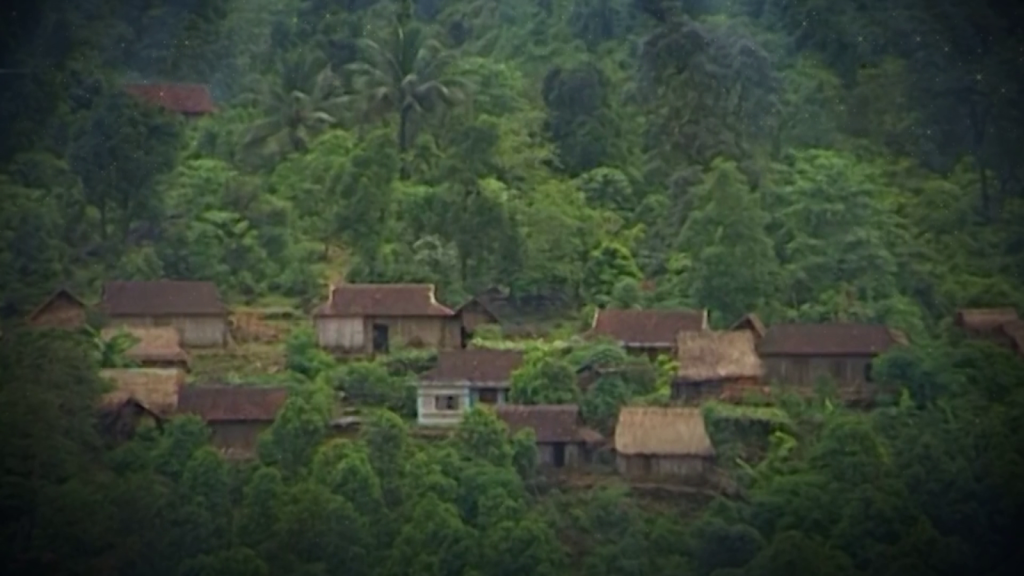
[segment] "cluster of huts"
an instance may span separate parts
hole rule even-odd
[[[524,359],[520,351],[473,348],[468,344],[481,324],[503,324],[499,295],[491,291],[452,309],[438,302],[432,284],[346,284],[330,287],[326,300],[312,314],[319,346],[342,356],[369,356],[388,353],[398,345],[438,350],[437,363],[418,381],[418,423],[425,427],[455,426],[467,410],[480,405],[491,405],[512,432],[525,428],[534,429],[542,466],[570,467],[590,460],[600,446],[614,449],[618,471],[627,476],[688,476],[705,473],[715,453],[698,406],[707,399],[734,401],[751,394],[770,394],[784,389],[809,393],[823,379],[834,383],[843,399],[851,403],[869,403],[876,392],[871,371],[873,358],[908,341],[901,332],[881,325],[853,323],[780,324],[765,326],[755,314],[746,315],[726,330],[711,330],[707,310],[597,310],[587,336],[611,339],[633,355],[674,357],[679,367],[671,389],[671,407],[622,407],[611,440],[581,424],[578,405],[511,405],[508,400],[512,374]],[[108,370],[103,373],[116,382],[116,390],[103,399],[111,430],[127,429],[138,416],[161,419],[176,413],[197,414],[213,428],[214,443],[229,453],[250,453],[260,432],[271,423],[287,397],[286,390],[273,388],[185,385],[190,348],[229,345],[229,311],[211,282],[157,281],[152,282],[110,282],[104,286],[99,309],[106,319],[105,338],[123,331],[133,334],[136,344],[126,353],[143,368]],[[1024,322],[1011,310],[960,310],[955,321],[967,334],[1024,352]],[[85,322],[87,305],[66,290],[60,290],[30,315],[30,323],[42,326],[77,326]],[[581,384],[596,371],[602,367],[590,366],[580,372]]]

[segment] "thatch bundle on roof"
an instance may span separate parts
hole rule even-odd
[[[620,412],[614,438],[615,449],[620,455],[671,456],[686,456],[709,457],[714,456],[715,450],[707,433],[703,416],[698,408],[624,407]]]
[[[103,408],[114,408],[130,400],[134,400],[153,413],[160,416],[170,416],[177,408],[179,391],[184,383],[184,373],[177,369],[106,369],[101,371],[99,376],[111,380],[116,388],[102,397],[101,404]]]
[[[750,331],[703,331],[701,332],[680,332],[677,336],[677,356],[678,366],[677,378],[681,383],[715,381],[740,378],[760,378],[765,371],[756,350],[755,337]]]

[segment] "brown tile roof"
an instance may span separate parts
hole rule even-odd
[[[131,368],[133,369],[105,369],[100,371],[100,376],[113,381],[116,390],[106,393],[101,399],[101,407],[113,407],[133,399],[150,411],[162,417],[170,416],[177,408],[180,388],[183,386],[185,378],[183,371],[174,369]]]
[[[104,312],[112,316],[124,316],[227,315],[227,309],[221,300],[217,287],[212,282],[198,281],[160,280],[158,281],[112,281],[104,284],[101,305]]]
[[[818,356],[868,356],[880,354],[897,344],[906,344],[906,337],[900,332],[879,324],[837,323],[823,323],[819,324],[781,324],[770,326],[758,346],[758,351],[761,356],[769,355]]]
[[[757,314],[750,313],[745,315],[732,325],[729,329],[732,330],[751,330],[758,338],[763,337],[767,329]]]
[[[716,453],[706,430],[703,416],[699,408],[623,407],[620,411],[615,431],[614,443],[616,452],[625,455],[682,456],[701,456],[710,457]]]
[[[454,311],[436,302],[435,289],[432,284],[344,284],[332,288],[327,302],[318,307],[313,315],[326,317],[339,316],[374,316],[378,317],[395,316],[422,316],[449,317],[454,315]]]
[[[523,352],[515,350],[478,349],[442,351],[438,352],[437,365],[422,376],[421,380],[425,382],[438,382],[451,383],[455,382],[484,383],[508,383],[512,372],[522,364]]]
[[[677,334],[681,331],[694,331],[706,329],[708,324],[707,310],[633,310],[601,309],[596,312],[590,334],[608,336],[626,345],[664,347],[669,348],[674,345]]]
[[[187,365],[189,360],[188,354],[181,348],[179,331],[172,327],[123,327],[118,326],[105,328],[101,332],[101,339],[109,340],[119,333],[125,332],[138,340],[125,354],[128,358],[141,363],[150,362],[181,362]]]
[[[710,381],[733,378],[761,377],[765,371],[756,350],[755,337],[750,331],[743,331],[719,331],[679,332],[677,343],[678,379],[683,382],[693,382]]]
[[[585,436],[579,422],[579,408],[576,404],[554,405],[506,405],[496,406],[496,413],[506,424],[512,434],[524,428],[531,428],[535,431],[537,443],[562,443],[581,442],[589,439],[591,430]]]
[[[1013,308],[988,308],[986,309],[961,309],[956,312],[955,322],[959,327],[977,331],[984,331],[993,330],[1006,323],[1018,320],[1018,316],[1017,311]]]
[[[173,112],[184,114],[202,114],[213,113],[216,109],[212,97],[207,86],[199,84],[183,84],[177,83],[167,84],[155,83],[153,84],[128,84],[123,87],[127,92],[150,104],[158,106]]]
[[[207,422],[273,421],[287,400],[288,392],[286,388],[271,388],[251,386],[188,386],[181,389],[178,406],[178,414],[195,414]]]

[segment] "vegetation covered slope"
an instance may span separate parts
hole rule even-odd
[[[859,319],[889,322],[925,343],[958,305],[1022,305],[1019,37],[1013,13],[992,3],[910,0],[892,2],[579,0],[218,0],[170,3],[151,0],[53,1],[4,57],[0,106],[0,316],[20,317],[61,282],[88,293],[107,277],[213,279],[236,304],[285,299],[307,304],[322,295],[324,280],[433,281],[449,303],[495,283],[578,310],[590,305],[709,306],[717,323],[755,309],[768,319]],[[749,433],[711,422],[722,464],[740,484],[736,495],[695,512],[649,502],[621,487],[548,493],[537,479],[529,437],[508,438],[492,416],[475,412],[449,442],[420,443],[393,412],[381,411],[354,440],[327,440],[331,385],[369,404],[410,411],[407,383],[362,363],[344,367],[338,383],[316,378],[317,362],[289,364],[296,391],[249,465],[218,458],[198,420],[181,418],[112,452],[101,445],[90,416],[101,388],[90,343],[73,336],[5,330],[0,342],[0,558],[7,574],[236,575],[521,575],[1006,574],[1022,562],[1015,542],[1024,521],[1021,360],[983,346],[937,344],[887,359],[878,376],[907,390],[902,402],[865,414],[833,408],[827,401],[786,402],[762,459],[747,461]],[[120,89],[129,80],[208,83],[218,103],[218,113],[191,121],[142,105]],[[516,383],[523,400],[557,394],[539,360]],[[582,398],[587,416],[606,429],[623,391]]]
[[[7,316],[26,310],[60,281],[90,292],[102,278],[182,277],[213,280],[236,302],[285,297],[307,303],[322,295],[324,280],[433,281],[451,303],[495,283],[575,309],[596,303],[709,306],[722,323],[755,308],[769,318],[885,320],[917,334],[957,306],[1020,303],[1020,144],[1019,34],[1007,9],[952,2],[690,2],[606,0],[474,1],[219,0],[194,4],[123,0],[52,7],[7,59],[2,105],[3,307]],[[198,82],[210,85],[219,111],[194,122],[142,105],[120,89],[126,81]]]

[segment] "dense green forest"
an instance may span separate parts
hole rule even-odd
[[[1022,14],[1009,3],[939,0],[78,0],[54,0],[0,21],[0,320],[0,554],[5,574],[473,576],[694,576],[1007,574],[1023,562],[1018,537],[1024,527],[1024,365],[1007,351],[948,338],[944,324],[958,306],[1024,306],[1024,110]],[[92,297],[103,280],[114,279],[212,279],[232,304],[287,304],[309,309],[331,281],[432,282],[449,305],[496,284],[568,318],[585,318],[593,306],[708,307],[717,327],[753,310],[769,321],[864,320],[902,328],[916,346],[879,362],[879,376],[903,394],[871,413],[849,411],[823,398],[784,401],[770,426],[708,417],[722,465],[738,484],[734,494],[707,502],[651,500],[617,484],[587,490],[555,489],[534,469],[531,438],[507,436],[493,413],[475,410],[448,441],[422,441],[402,419],[409,388],[389,387],[387,370],[374,363],[340,366],[293,341],[285,378],[294,392],[251,463],[227,463],[208,444],[201,421],[181,417],[112,451],[94,431],[102,353],[84,336],[8,329],[60,284]],[[121,89],[126,82],[193,82],[210,86],[218,112],[191,120],[143,104]],[[364,404],[379,407],[355,439],[327,438],[334,388],[348,392],[378,378]],[[554,394],[550,371],[536,368],[516,394]],[[607,422],[609,410],[584,401],[583,410]]]

